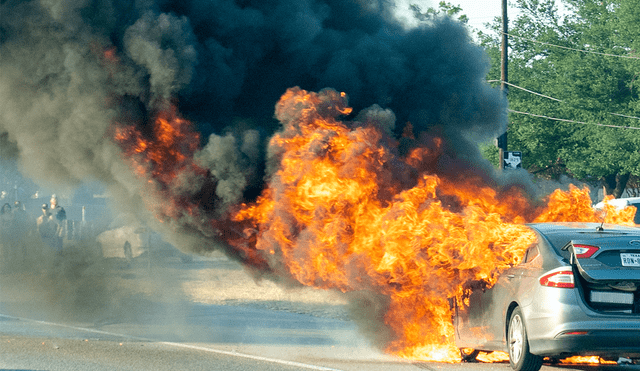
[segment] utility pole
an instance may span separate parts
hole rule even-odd
[[[507,5],[507,0],[502,0],[502,21],[501,66],[501,91],[503,91],[506,97],[508,94],[508,88],[507,84],[508,80],[508,28]],[[497,138],[497,144],[499,151],[499,169],[503,170],[505,157],[505,153],[507,150],[507,132],[505,128],[505,132]]]

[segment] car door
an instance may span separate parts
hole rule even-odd
[[[484,323],[492,348],[497,349],[504,347],[506,343],[505,324],[507,320],[507,313],[510,305],[514,302],[521,306],[529,305],[533,299],[533,292],[542,264],[538,244],[534,243],[528,247],[521,263],[503,272],[499,278],[495,286],[484,295],[482,301],[482,305],[485,312]]]
[[[456,337],[456,344],[461,348],[465,348],[482,349],[488,339],[485,333],[484,322],[484,313],[482,304],[485,291],[481,286],[482,282],[477,282],[478,286],[473,288],[469,296],[463,299],[461,303],[454,303],[454,325]]]
[[[505,338],[504,333],[505,316],[510,303],[521,296],[527,300],[531,300],[528,288],[532,287],[535,282],[541,261],[537,244],[533,244],[527,250],[523,259],[522,263],[504,271],[499,277],[494,286],[487,288],[480,285],[474,289],[468,299],[467,305],[456,309],[456,335],[458,341],[466,347],[485,350],[503,350]]]

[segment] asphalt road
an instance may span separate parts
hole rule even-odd
[[[416,369],[412,364],[377,352],[360,336],[352,323],[302,314],[234,306],[196,305],[182,303],[175,308],[164,306],[163,310],[151,312],[135,321],[112,323],[61,323],[0,314],[0,369],[41,370],[201,370],[357,370],[368,369],[393,370]],[[176,322],[166,313],[175,313],[181,311],[180,321]]]
[[[448,364],[408,361],[380,352],[359,331],[353,322],[343,319],[284,310],[275,310],[250,304],[219,305],[197,302],[184,295],[180,289],[206,269],[221,269],[220,279],[224,282],[234,270],[224,260],[198,260],[185,265],[177,260],[152,268],[144,264],[132,267],[101,266],[89,272],[70,274],[66,267],[62,276],[49,272],[17,271],[1,274],[0,281],[0,370],[155,370],[344,370],[398,371],[415,370],[445,371],[462,369],[483,371],[510,370],[508,363],[476,363]],[[561,370],[638,370],[637,366],[545,366],[542,371]],[[123,283],[147,290],[123,293],[118,287]],[[125,279],[120,281],[114,280],[114,275]],[[148,288],[153,283],[154,291]]]

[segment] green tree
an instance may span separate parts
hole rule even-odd
[[[630,176],[640,176],[640,129],[640,120],[631,118],[640,116],[640,102],[638,95],[638,74],[640,70],[640,59],[632,58],[640,44],[640,7],[640,0],[567,0],[557,3],[553,0],[516,0],[521,14],[509,25],[509,105],[508,148],[523,151],[523,164],[530,172],[551,178],[565,174],[584,181],[601,183],[609,194],[620,197]],[[494,61],[487,80],[499,82],[501,24],[498,19],[492,26],[492,34],[478,34],[480,41]],[[559,4],[570,11],[563,14],[557,10]]]
[[[468,17],[462,13],[461,15],[462,9],[460,6],[456,6],[448,2],[440,1],[437,9],[432,7],[428,8],[423,14],[421,7],[415,4],[411,4],[409,7],[413,14],[416,19],[423,21],[429,20],[430,18],[438,16],[447,16],[456,19],[461,22],[465,24],[468,22]]]

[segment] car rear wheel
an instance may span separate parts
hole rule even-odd
[[[523,319],[522,312],[518,306],[512,313],[510,318],[507,336],[510,364],[513,369],[517,371],[538,371],[542,365],[542,357],[534,355],[529,352],[529,346],[526,328]]]

